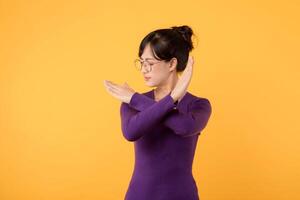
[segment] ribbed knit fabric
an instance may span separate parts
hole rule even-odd
[[[129,103],[121,102],[120,111],[122,134],[127,141],[134,143],[134,150],[135,160],[133,173],[125,196],[125,200],[199,200],[199,192],[192,173],[192,166],[196,147],[199,135],[206,126],[212,111],[211,105],[208,99],[195,96],[188,92],[184,96],[180,101],[174,102],[173,98],[169,94],[156,102],[154,99],[154,89],[144,93],[135,92]]]

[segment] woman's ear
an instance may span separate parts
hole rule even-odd
[[[171,71],[175,70],[176,72],[176,68],[178,61],[177,63],[177,58],[173,57],[169,62],[170,62],[170,71]]]

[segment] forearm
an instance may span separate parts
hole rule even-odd
[[[130,141],[134,141],[138,139],[144,135],[149,133],[153,126],[157,124],[162,120],[165,115],[175,107],[173,98],[169,95],[166,96],[159,101],[153,104],[149,105],[142,110],[135,110],[133,107],[139,106],[139,102],[135,101],[135,97],[141,94],[135,93],[132,98],[128,105],[127,103],[122,103],[120,111],[122,123],[122,131],[125,138]]]
[[[173,130],[175,134],[183,136],[188,136],[196,134],[202,131],[206,125],[211,113],[211,106],[209,100],[202,98],[204,99],[197,99],[191,103],[191,109],[186,112],[181,108],[176,106],[173,98],[175,111],[170,113],[163,119],[162,123],[167,127]],[[135,93],[132,97],[130,106],[134,109],[138,111],[143,111],[148,108],[156,104],[157,102],[151,98],[139,93]]]

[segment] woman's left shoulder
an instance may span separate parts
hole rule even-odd
[[[189,94],[189,99],[192,101],[197,101],[195,100],[200,101],[209,101],[208,97],[205,97],[194,94],[190,92],[186,92]]]
[[[193,94],[194,93],[188,92],[189,98],[189,106],[198,105],[205,105],[211,107],[211,103],[209,99],[209,98]]]

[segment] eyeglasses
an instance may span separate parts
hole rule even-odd
[[[158,62],[148,61],[146,57],[145,61],[142,61],[142,60],[138,58],[134,60],[134,65],[137,70],[141,71],[143,65],[145,64],[147,68],[146,68],[148,72],[152,71],[152,67],[153,65],[163,61],[164,60],[156,61]]]

